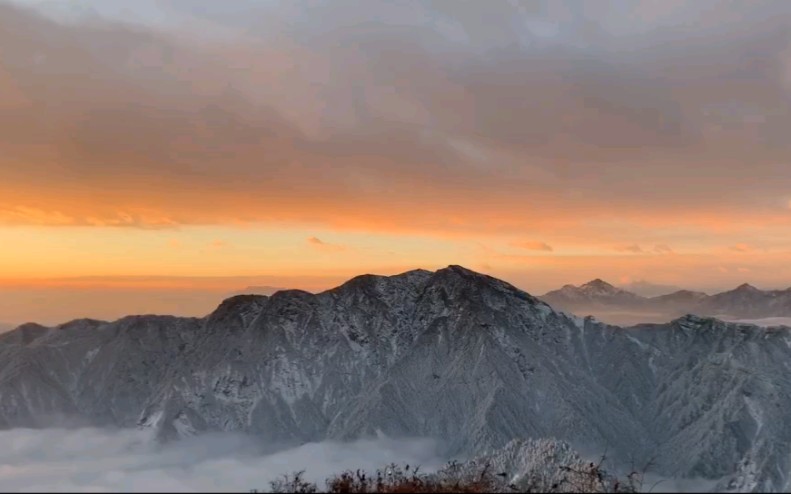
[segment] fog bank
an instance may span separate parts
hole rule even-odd
[[[361,469],[373,471],[390,463],[420,465],[423,472],[440,468],[446,461],[438,456],[439,449],[433,441],[421,439],[393,439],[383,438],[344,443],[325,442],[307,444],[273,454],[261,455],[263,448],[251,438],[236,434],[210,434],[164,445],[158,444],[147,431],[82,429],[13,429],[0,432],[0,491],[31,492],[57,491],[108,492],[130,492],[177,491],[184,492],[269,490],[269,482],[287,473],[305,469],[305,478],[323,487],[325,478],[347,469]]]

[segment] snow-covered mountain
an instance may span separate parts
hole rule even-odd
[[[646,298],[625,290],[616,287],[600,279],[596,279],[579,286],[568,284],[557,290],[551,291],[541,297],[544,301],[559,308],[580,307],[641,307],[647,302]]]
[[[791,335],[788,328],[764,328],[687,315],[669,323],[621,328],[555,311],[546,303],[502,281],[454,265],[434,272],[418,270],[391,277],[364,275],[318,295],[292,289],[269,296],[245,295],[227,299],[205,319],[134,315],[114,322],[80,320],[52,328],[29,324],[0,336],[0,428],[79,424],[152,427],[165,439],[210,431],[243,431],[277,445],[378,434],[433,437],[444,442],[448,454],[481,455],[521,438],[557,438],[589,451],[606,451],[611,458],[642,463],[654,457],[657,473],[669,476],[719,478],[747,489],[780,490],[790,488],[791,432],[785,411],[791,409],[791,384],[786,377],[791,363]]]
[[[729,320],[769,318],[774,317],[791,317],[791,288],[784,290],[761,290],[748,284],[743,284],[732,290],[713,295],[687,290],[679,290],[668,294],[651,297],[643,297],[621,289],[597,279],[581,286],[567,285],[558,290],[550,291],[539,298],[559,309],[578,314],[589,314],[605,321],[632,324],[643,322],[667,321],[689,313],[725,318]],[[612,315],[626,316],[619,319]]]
[[[598,319],[612,324],[629,325],[644,322],[653,322],[668,321],[673,318],[665,317],[663,313],[657,313],[655,308],[651,307],[650,299],[617,287],[600,279],[596,279],[579,286],[568,284],[557,290],[548,292],[539,298],[557,309],[567,312],[582,315],[592,315]]]

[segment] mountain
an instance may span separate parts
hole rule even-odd
[[[700,308],[712,297],[702,292],[686,290],[680,290],[675,292],[651,298],[646,301],[645,308],[663,315],[668,320],[688,313],[709,314]]]
[[[625,284],[619,285],[619,288],[639,295],[645,297],[654,297],[668,294],[682,290],[681,288],[673,285],[656,284],[643,280],[638,280]]]
[[[791,328],[761,328],[688,315],[667,323],[621,328],[555,311],[548,304],[500,280],[453,265],[435,272],[419,270],[392,276],[361,275],[336,288],[317,294],[296,290],[279,291],[271,296],[243,295],[227,299],[208,317],[131,316],[112,322],[80,320],[51,328],[29,324],[0,336],[0,427],[42,427],[56,425],[86,425],[154,428],[164,441],[207,431],[241,431],[278,446],[329,439],[344,440],[375,434],[432,437],[443,442],[447,455],[483,455],[521,438],[557,438],[587,451],[606,452],[611,459],[642,464],[654,457],[656,473],[667,476],[721,479],[721,489],[781,490],[790,488],[791,433],[786,410],[791,409],[791,382],[785,377],[791,365]],[[610,289],[596,282],[588,291],[599,293]]]
[[[596,279],[579,286],[565,285],[560,289],[549,292],[539,298],[555,308],[566,312],[587,315],[593,315],[601,320],[614,324],[628,325],[643,322],[655,322],[666,321],[671,318],[652,318],[650,312],[649,299],[614,286],[600,279]]]
[[[645,298],[614,286],[600,279],[596,279],[580,286],[576,286],[568,284],[557,290],[546,293],[542,298],[548,303],[561,307],[572,305],[577,306],[607,306],[642,305],[646,300]]]
[[[700,305],[700,313],[726,316],[732,318],[755,318],[784,317],[791,316],[791,289],[764,291],[748,284],[743,284],[735,289],[714,295]]]
[[[710,298],[706,293],[687,290],[679,290],[671,293],[650,298],[650,301],[657,304],[674,306],[677,305],[682,305],[690,308],[700,304],[707,299]]]
[[[229,297],[240,295],[265,295],[269,296],[279,291],[286,290],[286,288],[279,287],[265,286],[249,286],[245,288],[228,294]]]
[[[592,315],[603,321],[628,325],[643,322],[663,322],[689,313],[719,317],[729,320],[754,319],[785,317],[791,317],[791,289],[764,291],[745,283],[732,290],[713,295],[687,290],[679,290],[668,294],[651,297],[643,297],[615,287],[601,280],[595,280],[580,286],[566,285],[560,289],[548,292],[540,298],[555,307],[568,312]]]

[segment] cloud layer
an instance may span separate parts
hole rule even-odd
[[[0,132],[3,136],[1,221],[8,223],[166,227],[170,225],[267,221],[315,222],[364,228],[517,229],[543,225],[547,218],[578,223],[581,216],[616,214],[645,222],[684,213],[673,221],[706,221],[706,216],[768,213],[787,221],[789,141],[785,137],[791,125],[791,6],[784,2],[612,2],[426,2],[407,5],[378,2],[290,2],[286,5],[251,1],[225,8],[213,2],[172,2],[154,13],[124,2],[112,2],[139,14],[140,24],[123,24],[112,17],[112,8],[86,3],[105,17],[73,14],[67,22],[6,5],[1,6]]]
[[[207,492],[249,492],[252,488],[265,493],[269,488],[269,482],[287,473],[304,470],[306,479],[323,486],[324,479],[347,469],[362,469],[373,471],[394,462],[421,466],[425,472],[442,466],[443,460],[437,456],[436,444],[427,440],[402,440],[388,439],[362,440],[351,443],[313,443],[271,454],[264,454],[259,444],[244,436],[231,434],[211,434],[161,446],[157,445],[146,432],[137,430],[65,429],[13,429],[0,432],[0,441],[4,446],[0,452],[0,490],[7,492]]]

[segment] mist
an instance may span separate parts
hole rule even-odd
[[[747,319],[723,319],[731,322],[751,324],[764,327],[779,326],[791,326],[791,317],[765,317],[767,318]]]
[[[285,474],[305,470],[305,478],[323,488],[326,478],[348,469],[373,471],[391,463],[418,465],[426,472],[438,469],[446,462],[438,453],[440,447],[432,440],[378,438],[345,443],[327,442],[306,444],[272,454],[263,454],[264,445],[250,437],[235,433],[208,434],[165,444],[158,443],[149,430],[111,430],[91,428],[71,429],[53,429],[13,429],[0,432],[0,491],[33,492],[55,491],[126,492],[180,491],[184,492],[269,490],[269,482]]]
[[[442,444],[432,439],[379,437],[348,442],[323,441],[271,452],[277,447],[238,433],[207,433],[163,444],[156,440],[152,430],[81,428],[59,428],[37,429],[16,428],[0,432],[0,492],[212,492],[269,491],[271,481],[304,470],[303,479],[323,488],[327,479],[348,470],[361,470],[371,473],[392,463],[417,467],[424,473],[436,472],[450,460],[442,454]],[[656,467],[622,463],[601,455],[606,451],[598,447],[575,444],[585,462],[601,463],[605,470],[623,480],[635,469],[642,477],[642,491],[681,492],[710,492],[724,479],[671,478],[657,474]]]

